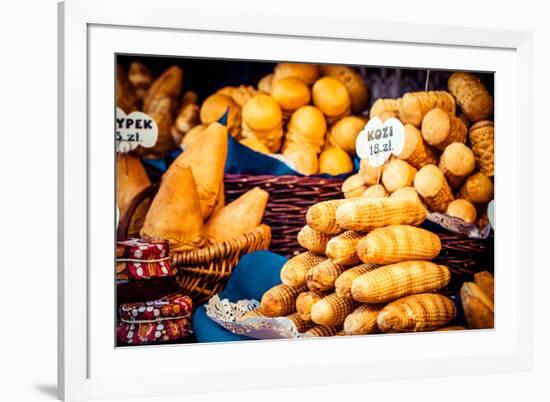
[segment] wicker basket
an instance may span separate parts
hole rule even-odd
[[[297,242],[297,234],[305,223],[305,216],[308,208],[318,202],[342,197],[341,186],[343,180],[314,177],[282,176],[232,174],[225,174],[225,185],[226,197],[230,202],[252,188],[257,186],[269,192],[270,196],[264,217],[264,222],[272,228],[272,241],[270,247],[272,251],[289,257],[305,250]],[[442,250],[436,261],[440,264],[447,265],[453,274],[453,279],[451,286],[456,287],[464,281],[472,278],[474,273],[485,270],[492,271],[494,266],[493,245],[493,238],[485,239],[471,239],[447,231],[438,234],[441,238]]]
[[[448,287],[454,290],[458,290],[463,282],[468,281],[473,281],[473,276],[476,272],[487,271],[493,273],[494,269],[494,236],[492,235],[485,239],[473,239],[450,233],[435,233],[440,237],[442,245],[442,250],[434,262],[447,266],[452,274],[450,283]]]
[[[260,250],[265,250],[269,247],[271,232],[269,226],[262,224],[251,231],[225,242],[216,244],[211,246],[183,253],[175,253],[172,257],[172,264],[177,267],[179,272],[177,278],[180,291],[191,296],[196,304],[202,303],[215,294],[223,290],[231,273],[241,257],[248,253]]]
[[[292,256],[303,250],[297,242],[297,233],[305,223],[305,215],[309,207],[317,202],[341,197],[341,180],[313,177],[225,174],[226,200],[231,201],[252,188],[258,186],[269,192],[270,196],[263,222],[268,226],[262,225],[250,233],[224,243],[185,253],[175,254],[173,258],[174,264],[179,267],[180,273],[178,280],[183,289],[201,300],[205,300],[216,291],[222,290],[227,278],[241,256],[247,253],[268,248],[272,251],[285,256]],[[484,270],[493,271],[494,263],[493,235],[486,239],[472,239],[448,232],[438,233],[442,243],[442,250],[435,262],[448,266],[452,273],[451,289],[458,289],[463,282],[472,280],[473,274]],[[156,193],[159,185],[152,185],[137,196],[129,206],[128,211],[135,211],[139,204]],[[127,211],[122,218],[118,230],[118,239],[125,239],[131,215]]]
[[[172,254],[172,264],[178,268],[177,280],[179,287],[179,291],[190,296],[196,306],[205,301],[215,294],[223,290],[231,273],[241,257],[245,254],[260,250],[268,249],[271,238],[271,230],[269,226],[263,224],[248,232],[228,241],[191,251]],[[159,184],[153,184],[145,189],[133,199],[120,221],[116,236],[120,240],[126,239],[129,225],[138,206],[147,199],[154,197],[159,188]]]
[[[313,176],[305,177],[286,175],[279,176],[267,175],[225,174],[225,194],[228,202],[234,200],[247,191],[255,187],[259,187],[269,192],[269,199],[264,216],[263,222],[272,228],[272,238],[270,250],[281,255],[289,257],[300,253],[304,249],[297,243],[297,235],[299,231],[305,224],[305,218],[308,208],[314,204],[319,202],[342,197],[341,187],[344,180],[335,178],[326,178]]]

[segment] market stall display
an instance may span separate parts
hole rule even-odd
[[[117,267],[119,314],[118,345],[190,341],[194,310],[206,302],[206,315],[227,330],[251,338],[340,336],[443,330],[450,328],[493,328],[494,306],[492,290],[492,272],[492,228],[488,221],[487,206],[494,196],[494,132],[492,95],[484,82],[471,72],[446,73],[447,83],[425,91],[414,88],[374,98],[381,90],[375,79],[369,83],[367,69],[347,66],[294,63],[265,64],[250,81],[223,81],[224,70],[215,70],[220,84],[198,81],[202,73],[177,62],[160,72],[157,61],[149,66],[146,58],[135,60],[126,55],[117,67],[116,105],[125,112],[143,111],[158,125],[158,139],[153,147],[139,146],[133,152],[117,155],[117,204],[121,212],[117,233],[120,245],[141,244],[145,250],[160,245],[165,254],[136,265],[121,254]],[[243,255],[267,249],[289,259],[280,264],[278,283],[262,292],[258,300],[241,301],[241,307],[229,314],[216,314],[222,302],[227,310],[237,300],[224,302],[216,296],[225,286]],[[403,126],[403,146],[378,167],[358,155],[359,139],[371,119]],[[190,301],[185,314],[138,319],[160,300],[174,299]],[[138,287],[147,289],[165,276],[172,282],[157,292],[133,293],[132,282],[149,283]],[[133,303],[145,303],[132,318]],[[456,306],[463,306],[465,317],[460,316]]]

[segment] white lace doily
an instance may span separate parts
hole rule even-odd
[[[447,215],[442,213],[437,213],[435,212],[428,215],[427,220],[433,222],[454,233],[466,235],[467,237],[477,239],[485,239],[489,236],[491,227],[488,223],[484,228],[480,229],[474,224],[466,223],[461,219]]]
[[[260,304],[257,300],[240,300],[235,303],[231,302],[227,299],[220,299],[219,295],[214,295],[209,301],[206,306],[206,313],[208,317],[221,326],[231,332],[238,335],[243,335],[255,339],[275,339],[300,338],[304,335],[299,333],[293,322],[284,317],[269,318],[267,317],[250,317],[242,320],[238,320],[246,313],[258,308]]]

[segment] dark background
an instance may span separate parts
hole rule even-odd
[[[201,101],[224,86],[251,85],[256,86],[257,82],[265,75],[273,72],[276,63],[259,61],[216,59],[205,59],[181,57],[148,56],[140,55],[117,55],[117,61],[127,70],[132,61],[139,61],[145,64],[152,72],[154,77],[160,75],[164,70],[173,65],[179,65],[183,70],[183,91],[192,90],[198,94]],[[355,66],[368,85],[371,105],[377,98],[397,98],[408,92],[425,90],[427,69],[388,68]],[[447,90],[447,79],[453,71],[435,70],[431,69],[428,90]],[[477,73],[492,95],[493,94],[494,82],[494,73]]]

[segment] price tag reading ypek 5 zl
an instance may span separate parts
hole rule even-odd
[[[366,158],[372,167],[380,167],[387,161],[391,154],[398,155],[402,151],[404,143],[404,126],[397,118],[390,118],[383,122],[377,117],[375,117],[368,122],[363,130],[359,134],[356,140],[356,151],[358,156],[362,159]]]
[[[122,109],[117,108],[116,117],[116,138],[117,152],[123,153],[127,153],[135,149],[140,146],[148,148],[152,147],[156,144],[158,136],[158,127],[154,119],[142,112],[133,112],[127,115]]]

